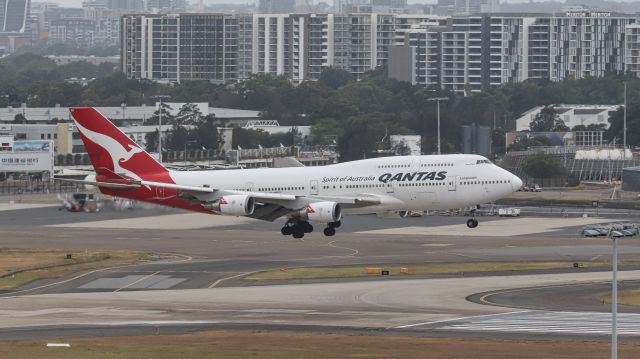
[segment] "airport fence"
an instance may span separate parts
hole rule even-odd
[[[54,193],[69,193],[86,191],[84,185],[73,184],[56,181],[4,181],[0,183],[0,196],[13,195],[45,194]]]

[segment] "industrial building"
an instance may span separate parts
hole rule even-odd
[[[26,119],[25,123],[32,124],[49,124],[61,121],[69,122],[71,119],[68,107],[59,107],[61,106],[35,108],[25,106],[16,108],[12,107],[0,108],[0,123],[8,124],[14,123],[17,115]],[[153,116],[159,107],[159,103],[154,106],[128,106],[124,105],[115,107],[96,107],[100,112],[108,118],[123,125],[141,125],[148,119]],[[209,107],[208,103],[195,103],[203,117],[204,116],[212,115],[218,120],[227,124],[232,124],[245,125],[248,121],[260,119],[260,111]],[[169,114],[176,115],[184,103],[165,102],[169,107]]]
[[[571,129],[579,125],[587,127],[593,125],[606,129],[610,128],[609,118],[623,106],[621,105],[585,105],[563,104],[551,105],[565,125]],[[544,106],[537,106],[525,112],[516,119],[516,131],[530,131],[530,124],[535,118],[544,108]]]

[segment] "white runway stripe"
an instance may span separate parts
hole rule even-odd
[[[487,317],[470,317],[452,321],[427,324],[423,325],[424,328],[461,331],[475,331],[479,332],[486,331],[493,332],[544,333],[579,334],[606,335],[611,334],[611,313],[583,312],[557,312],[529,311],[527,312],[508,313]],[[618,318],[618,333],[622,335],[640,336],[640,314],[632,313],[619,313]]]

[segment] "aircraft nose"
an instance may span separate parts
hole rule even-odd
[[[512,183],[512,187],[514,192],[519,190],[523,185],[523,181],[517,176],[513,175]]]

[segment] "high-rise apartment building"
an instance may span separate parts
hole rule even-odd
[[[121,58],[123,71],[131,78],[176,82],[195,80],[224,81],[237,78],[237,44],[224,42],[229,40],[228,32],[237,32],[237,26],[226,20],[226,16],[219,14],[185,14],[181,15],[127,15],[122,18],[122,46]],[[230,38],[235,39],[237,34]]]
[[[640,73],[640,35],[635,16],[596,12],[569,12],[562,14],[482,14],[447,17],[432,15],[405,15],[364,13],[346,14],[237,14],[127,15],[122,18],[122,54],[123,68],[128,77],[168,81],[206,80],[223,81],[246,79],[253,74],[268,74],[285,77],[296,83],[318,79],[323,68],[332,67],[347,70],[357,78],[378,67],[388,65],[391,76],[426,86],[437,86],[465,94],[529,79],[547,79],[555,81],[588,76],[600,76],[610,72],[635,71]]]
[[[122,18],[122,58],[124,72],[131,78],[144,78],[166,81],[179,81],[202,79],[222,81],[248,78],[252,74],[268,74],[286,77],[295,83],[318,79],[323,68],[334,67],[349,71],[357,77],[387,62],[389,47],[396,41],[394,15],[366,14],[277,14],[205,15],[183,14],[179,15],[127,15]],[[219,62],[224,64],[222,71],[217,67]]]
[[[30,28],[30,0],[0,0],[0,53],[10,53],[21,47],[30,45],[32,36]]]
[[[628,24],[625,29],[625,72],[633,74],[640,77],[640,24]]]
[[[638,38],[633,36],[635,16],[596,12],[569,12],[560,15],[528,14],[485,14],[453,17],[450,24],[443,26],[430,26],[409,29],[405,35],[406,42],[400,46],[414,48],[392,51],[398,56],[390,61],[390,73],[397,78],[428,86],[436,85],[460,93],[468,93],[534,78],[561,81],[565,79],[592,76],[602,76],[607,73],[619,73],[625,71],[625,61],[635,61],[634,57],[625,56],[625,46],[628,51],[633,45],[628,42]],[[412,51],[414,57],[410,67],[406,64],[408,51]]]

